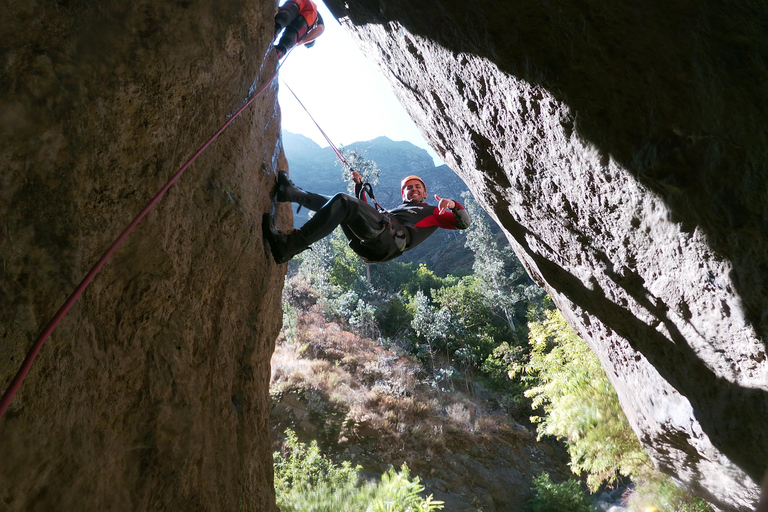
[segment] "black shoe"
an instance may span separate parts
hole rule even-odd
[[[277,229],[273,213],[264,213],[262,220],[262,225],[263,237],[269,244],[272,255],[276,263],[280,264],[288,262],[296,255],[307,249],[309,245],[299,231],[295,230],[291,234],[286,234]]]
[[[281,202],[291,202],[299,204],[299,208],[304,207],[316,212],[318,211],[328,202],[329,198],[315,193],[307,192],[300,188],[295,186],[288,178],[287,172],[281,169],[278,173],[274,193],[276,201]]]
[[[307,193],[294,185],[292,181],[290,181],[285,170],[280,170],[277,175],[276,196],[276,200],[279,202],[293,202],[301,204],[306,199]]]

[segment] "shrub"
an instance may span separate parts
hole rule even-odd
[[[388,300],[378,311],[376,315],[382,334],[387,337],[392,337],[404,334],[410,329],[410,323],[413,318],[401,298],[396,296]]]
[[[636,486],[628,501],[629,506],[634,510],[646,510],[652,506],[661,512],[712,512],[711,508],[701,499],[693,496],[683,489],[676,486],[666,475],[657,472],[645,475],[636,482]]]
[[[353,467],[347,460],[338,465],[322,455],[316,441],[309,445],[299,442],[294,432],[286,430],[286,439],[283,453],[277,451],[274,455],[275,487],[277,504],[282,512],[429,512],[442,509],[442,502],[433,500],[431,496],[423,498],[419,495],[424,489],[417,476],[411,481],[407,466],[403,465],[399,473],[392,468],[383,475],[380,483],[370,482],[363,483],[358,473],[360,466]]]
[[[434,500],[431,495],[426,498],[421,498],[420,493],[424,490],[424,486],[420,484],[418,476],[410,480],[408,467],[404,463],[399,473],[391,467],[382,477],[381,483],[375,487],[375,492],[370,501],[370,505],[364,511],[369,512],[429,512],[443,509],[443,502]]]
[[[568,480],[558,484],[552,482],[548,473],[543,473],[533,479],[533,489],[535,496],[529,502],[531,512],[592,512],[593,508],[588,496],[581,486],[579,482],[572,480]]]
[[[429,270],[425,264],[421,263],[418,267],[412,274],[410,279],[402,285],[403,290],[407,296],[413,296],[420,291],[430,297],[434,290],[438,290],[447,284],[452,284],[454,279],[449,277],[444,279],[436,275],[433,271]]]
[[[541,406],[546,413],[545,417],[531,417],[532,421],[539,421],[539,435],[550,435],[565,440],[571,459],[571,467],[575,473],[587,472],[589,488],[595,491],[603,481],[614,482],[618,474],[635,475],[651,467],[650,460],[640,444],[621,409],[617,396],[596,356],[566,323],[559,311],[546,312],[546,321],[530,324],[531,355],[526,370],[538,380],[538,384],[525,393],[533,399],[533,407]]]
[[[390,261],[369,266],[371,273],[371,282],[373,287],[388,294],[394,294],[402,291],[407,283],[411,281],[415,271],[413,263],[405,263],[395,260]]]

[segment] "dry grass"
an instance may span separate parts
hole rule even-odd
[[[361,337],[346,331],[336,323],[326,322],[308,290],[294,287],[292,300],[299,304],[294,343],[280,337],[273,357],[271,389],[276,402],[292,392],[305,402],[314,400],[310,413],[301,421],[297,421],[295,412],[284,411],[272,418],[278,432],[288,427],[308,430],[307,435],[322,433],[327,444],[342,448],[348,445],[362,446],[376,454],[383,462],[397,464],[414,462],[413,458],[423,459],[436,451],[458,448],[492,439],[506,438],[510,443],[531,435],[511,426],[506,415],[488,413],[482,404],[458,392],[442,392],[429,385],[427,375],[417,360],[385,349],[373,340]]]

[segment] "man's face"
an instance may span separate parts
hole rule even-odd
[[[413,202],[419,203],[425,201],[425,192],[424,187],[420,180],[412,179],[407,181],[403,190],[403,201],[408,203]]]

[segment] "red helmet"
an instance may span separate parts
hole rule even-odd
[[[420,181],[424,189],[424,194],[426,197],[427,193],[427,189],[426,185],[420,177],[413,175],[404,178],[401,183],[401,196],[402,194],[407,182],[411,180],[416,180]]]

